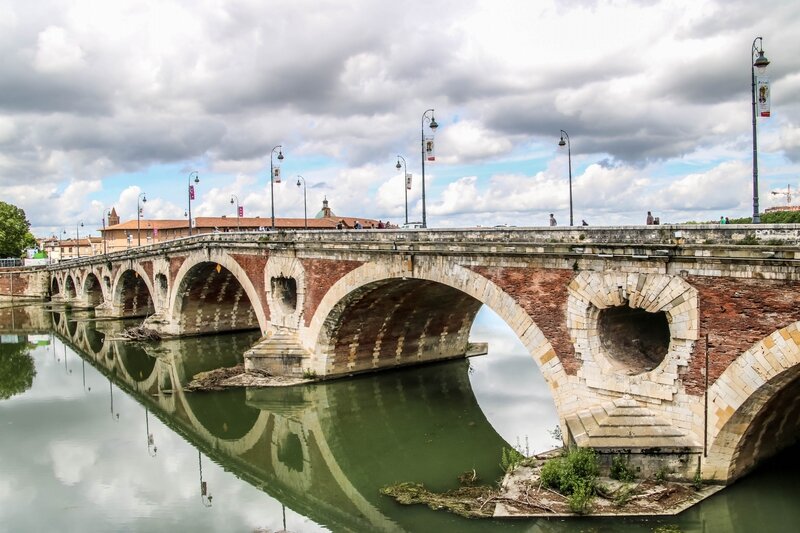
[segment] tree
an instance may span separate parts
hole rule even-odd
[[[16,206],[0,201],[0,258],[5,258],[12,257],[17,258],[22,256],[24,249],[35,246],[36,240],[29,231],[30,223],[27,219],[24,211]]]

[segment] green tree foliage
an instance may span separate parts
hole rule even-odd
[[[36,240],[29,231],[30,225],[23,210],[13,205],[0,201],[0,258],[21,257],[25,249],[36,245]]]
[[[8,343],[6,344],[0,344],[0,400],[4,400],[9,398],[14,395],[24,392],[31,387],[36,373],[33,359],[30,355],[28,346],[24,343]]]

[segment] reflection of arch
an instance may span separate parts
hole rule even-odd
[[[152,296],[153,290],[149,279],[141,267],[134,263],[128,270],[120,269],[114,283],[113,305],[119,309],[119,314],[124,317],[145,316],[155,313]]]
[[[390,289],[392,285],[414,280],[415,285],[404,285],[415,290],[415,294],[421,294],[423,287],[429,287],[435,290],[439,296],[459,301],[470,307],[470,312],[463,314],[464,326],[467,336],[473,319],[481,304],[487,305],[505,321],[520,339],[535,360],[558,402],[555,390],[559,376],[564,376],[564,370],[551,345],[540,329],[518,303],[494,283],[471,270],[448,262],[441,258],[429,258],[425,263],[415,267],[412,278],[410,273],[399,268],[391,269],[372,263],[365,264],[342,277],[323,297],[309,325],[308,338],[316,340],[317,348],[315,352],[321,355],[315,369],[322,376],[332,363],[329,358],[336,355],[330,349],[345,340],[335,338],[339,314],[346,313],[349,305],[357,305],[364,310],[363,317],[367,316],[367,309],[374,302],[359,300],[365,297],[393,294],[404,310],[411,302],[399,302],[402,297],[400,291]],[[384,306],[382,316],[388,320],[379,331],[390,334],[405,327],[405,318]],[[455,311],[447,306],[430,307],[429,327],[437,320],[441,320],[445,314]],[[436,332],[435,326],[428,331]],[[421,264],[421,259],[414,258]]]
[[[800,321],[773,333],[756,344],[737,358],[723,373],[708,390],[710,447],[706,477],[714,477],[719,480],[730,481],[742,476],[758,463],[797,441],[800,437],[800,405],[797,399],[800,395]]]
[[[177,323],[179,334],[196,334],[261,328],[265,332],[267,322],[257,291],[240,265],[224,253],[210,253],[210,260],[185,261],[176,276],[169,306],[173,321]]]
[[[143,349],[141,345],[134,343],[120,343],[118,347],[118,360],[121,364],[129,376],[136,382],[142,382],[147,380],[151,375],[155,367],[156,362],[156,358],[152,357]]]
[[[90,272],[87,275],[84,280],[82,294],[86,296],[87,301],[91,306],[95,307],[99,305],[103,302],[103,290],[100,281],[96,275]]]

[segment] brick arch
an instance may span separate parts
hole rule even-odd
[[[80,292],[80,298],[85,297],[89,303],[95,306],[102,304],[106,297],[106,293],[98,275],[94,272],[90,271],[84,276]]]
[[[340,321],[336,314],[344,313],[348,306],[358,303],[370,290],[381,290],[375,296],[384,294],[403,299],[402,289],[392,291],[392,286],[412,288],[415,297],[422,295],[427,288],[437,291],[434,297],[444,297],[460,301],[471,308],[461,320],[469,320],[465,330],[468,335],[472,320],[483,303],[499,315],[518,336],[539,367],[549,386],[558,406],[560,402],[558,387],[566,383],[565,371],[552,346],[541,330],[527,313],[511,296],[490,280],[471,270],[448,262],[442,258],[432,257],[417,261],[413,276],[400,265],[390,269],[375,263],[368,263],[352,270],[331,287],[322,299],[309,325],[307,338],[316,340],[314,353],[321,354],[314,363],[314,370],[323,376],[331,362],[329,358],[336,355],[332,348],[336,342],[331,339],[332,328]],[[382,326],[382,332],[398,326],[399,322],[390,320]],[[413,280],[414,285],[402,285]],[[440,313],[449,311],[440,307]]]
[[[51,297],[55,296],[60,294],[62,284],[61,283],[58,278],[58,276],[53,276],[52,275],[50,284],[51,292]]]
[[[128,267],[118,269],[112,283],[112,292],[111,297],[112,305],[120,310],[121,316],[144,316],[154,313],[153,298],[154,292],[151,279],[139,263],[131,262]],[[131,291],[130,280],[132,274],[135,280],[141,280],[134,282],[134,292]]]
[[[238,262],[227,254],[222,252],[212,252],[207,255],[186,260],[182,264],[175,277],[171,290],[168,309],[172,323],[177,325],[177,334],[197,334],[259,328],[263,332],[267,330],[267,320],[257,290],[245,271]],[[197,275],[201,270],[214,279],[207,279],[205,284],[200,285]],[[249,309],[240,309],[239,304],[243,295],[250,303]],[[196,319],[192,323],[186,316],[189,304]],[[208,290],[215,290],[216,294],[213,300],[207,300]],[[241,289],[229,290],[231,280],[235,281]],[[200,314],[215,318],[213,320],[198,320]],[[201,296],[205,300],[205,306],[198,300]],[[219,272],[215,269],[218,264],[221,268]],[[208,283],[216,283],[213,289]],[[187,291],[196,291],[190,296]],[[228,312],[227,318],[221,315]]]
[[[708,389],[709,455],[703,471],[704,477],[730,482],[745,474],[760,461],[767,458],[800,439],[800,367],[800,321],[774,332],[754,345],[736,359]]]
[[[70,300],[75,300],[78,294],[77,289],[78,285],[75,280],[74,276],[70,273],[66,273],[64,277],[64,284],[63,282],[64,289],[63,294],[65,299]]]

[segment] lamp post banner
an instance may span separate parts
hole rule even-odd
[[[194,200],[195,198],[195,193],[194,188],[191,184],[189,187],[189,196],[190,200]]]
[[[239,206],[238,209],[238,215],[240,218],[244,216],[244,208],[243,206]]]
[[[407,190],[411,190],[412,186],[412,174],[407,172],[405,177],[406,179],[406,188]]]
[[[427,161],[435,161],[434,138],[433,136],[426,136],[424,139],[424,144],[425,148],[426,156],[425,155]]]
[[[770,97],[769,77],[760,76],[757,80],[757,104],[760,117],[770,117]]]
[[[280,167],[274,167],[273,172],[273,176],[275,184],[276,183],[281,183],[281,180]]]

